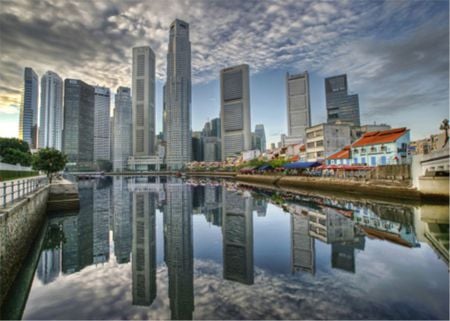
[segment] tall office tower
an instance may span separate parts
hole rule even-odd
[[[20,109],[19,134],[19,139],[26,141],[31,149],[37,148],[37,123],[38,101],[38,77],[31,67],[26,67],[24,71],[24,84]]]
[[[220,118],[215,118],[211,120],[211,136],[213,136],[219,138],[221,137],[221,122]]]
[[[126,87],[119,87],[115,96],[114,122],[113,127],[114,132],[113,135],[113,171],[121,171],[126,169],[128,157],[132,155],[132,103],[130,91],[130,88]]]
[[[41,89],[40,112],[40,124],[39,129],[38,144],[40,148],[54,148],[61,151],[62,149],[63,110],[62,100],[63,102],[63,90],[62,79],[55,73],[51,71],[47,71],[41,78]]]
[[[304,140],[306,138],[305,129],[311,126],[310,94],[309,93],[309,76],[307,70],[303,73],[292,75],[286,74],[287,104],[288,126],[288,136],[292,136],[301,138]]]
[[[178,169],[183,168],[184,164],[191,161],[192,148],[191,139],[191,47],[189,39],[189,25],[185,22],[177,19],[170,25],[170,34],[167,58],[167,78],[165,86],[165,100],[164,104],[166,109],[166,132],[167,148],[166,157],[167,167],[171,169]]]
[[[243,151],[251,149],[252,141],[251,132],[250,109],[249,74],[249,65],[240,65],[221,70],[221,136],[222,142],[221,147],[222,153],[222,159],[226,161],[226,157],[235,155]]]
[[[133,136],[133,156],[147,156],[154,155],[156,150],[155,147],[155,55],[152,49],[147,46],[133,48],[132,84],[132,88],[133,94],[132,98]]]
[[[348,96],[347,76],[348,75],[344,74],[325,79],[326,104],[327,108],[328,123],[335,123],[338,121],[351,124],[355,126],[360,126],[360,121],[359,100],[357,94],[349,95]]]
[[[137,305],[150,306],[156,297],[156,230],[155,226],[156,222],[156,195],[147,191],[134,190],[133,193],[133,224],[132,265],[132,281],[133,305]]]
[[[87,84],[80,80],[72,79],[65,79],[64,84],[64,115],[63,138],[63,151],[68,157],[68,165],[93,168],[94,154],[94,87]]]
[[[224,279],[230,280],[249,285],[253,284],[254,280],[253,251],[253,199],[223,188],[222,191],[223,221],[222,225],[223,245],[223,273]]]
[[[255,146],[262,152],[264,152],[266,149],[266,140],[265,129],[263,124],[257,124],[255,127],[255,135],[259,138],[259,142],[258,146]]]
[[[194,308],[193,273],[193,251],[192,216],[192,203],[193,197],[191,187],[183,183],[180,179],[172,178],[168,178],[166,186],[166,205],[164,209],[164,236],[165,242],[164,246],[165,260],[168,268],[169,286],[169,294],[171,315],[171,319],[176,320],[191,320]]]
[[[96,86],[95,89],[95,100],[94,127],[94,161],[101,160],[110,160],[110,125],[109,121],[110,115],[110,92],[109,88]]]

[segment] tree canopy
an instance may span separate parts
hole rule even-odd
[[[61,152],[53,148],[43,148],[45,149],[40,149],[37,153],[33,155],[33,169],[38,170],[44,171],[51,182],[53,174],[59,171],[63,170],[67,162],[67,156]]]
[[[19,164],[23,166],[31,166],[31,155],[28,143],[22,140],[15,138],[6,138],[0,137],[0,153],[1,161],[5,163],[12,164]]]

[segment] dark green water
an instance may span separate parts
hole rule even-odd
[[[270,191],[243,189],[211,182],[202,185],[173,178],[138,178],[128,179],[118,177],[79,183],[81,206],[79,214],[50,217],[36,270],[26,302],[14,302],[18,306],[24,303],[22,319],[449,319],[449,281],[448,264],[439,252],[441,246],[448,247],[448,206],[413,206],[365,201],[354,202],[330,198],[277,195]]]

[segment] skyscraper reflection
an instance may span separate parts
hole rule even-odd
[[[95,264],[107,262],[109,259],[109,226],[110,206],[110,202],[111,178],[103,178],[95,181],[95,185],[93,191],[93,263]]]
[[[127,263],[130,261],[130,256],[132,244],[132,221],[131,217],[132,207],[131,194],[128,188],[126,179],[120,176],[114,178],[113,195],[113,218],[114,222],[113,227],[114,253],[116,257],[116,261],[120,264]]]
[[[253,206],[253,198],[249,195],[244,196],[235,191],[229,191],[223,187],[223,223],[222,227],[223,243],[223,270],[224,278],[230,280],[250,285],[254,283],[253,252],[253,218],[252,214]]]
[[[156,296],[156,231],[155,227],[156,205],[156,195],[148,190],[143,189],[138,186],[133,191],[132,196],[133,204],[132,208],[133,218],[133,228],[132,259],[132,283],[133,305],[137,305],[150,306],[153,302]],[[139,183],[139,179],[136,179],[136,183]]]
[[[192,192],[191,187],[183,183],[180,179],[172,178],[168,178],[166,186],[166,204],[164,207],[164,217],[165,261],[168,268],[169,286],[169,294],[171,314],[171,319],[184,320],[192,319],[194,308],[193,277],[193,247],[192,224]]]

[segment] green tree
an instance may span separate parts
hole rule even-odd
[[[63,170],[67,162],[67,156],[61,152],[53,148],[43,148],[45,149],[40,149],[37,153],[33,155],[33,169],[38,170],[44,171],[49,179],[51,184],[53,174],[59,171]]]
[[[15,138],[0,138],[0,153],[1,161],[5,163],[14,164],[19,164],[23,166],[31,166],[31,155],[28,143],[22,140]]]

